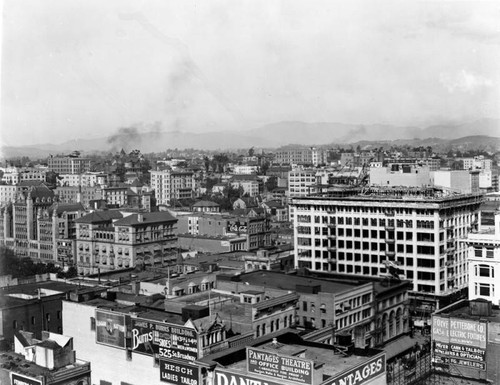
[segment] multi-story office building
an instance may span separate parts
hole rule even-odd
[[[311,192],[311,186],[315,185],[317,182],[316,178],[317,170],[313,169],[296,169],[289,172],[288,177],[288,187],[289,197],[301,197],[309,195]]]
[[[384,165],[391,166],[394,164],[397,164],[401,166],[404,165],[416,164],[419,165],[428,166],[430,171],[436,171],[440,169],[441,165],[441,159],[437,157],[421,158],[404,158],[399,157],[395,158],[391,158],[384,160]]]
[[[327,152],[313,147],[310,148],[298,148],[284,149],[280,150],[275,153],[275,158],[274,163],[283,164],[299,164],[312,165],[317,166],[321,164],[325,164],[327,160]]]
[[[0,185],[0,205],[2,205],[6,204],[10,202],[14,202],[19,191],[19,187],[15,185]]]
[[[2,207],[1,212],[1,230],[0,234],[2,243],[6,246],[13,248],[17,255],[26,257],[39,258],[38,227],[38,221],[39,215],[43,210],[47,210],[56,201],[53,192],[43,184],[38,186],[33,186],[26,192],[20,193],[17,197],[14,203]]]
[[[89,172],[81,174],[60,174],[58,177],[58,181],[59,185],[64,186],[82,186],[86,187],[103,186],[107,185],[108,181],[108,174],[101,173],[97,172]]]
[[[479,171],[473,170],[439,170],[431,172],[432,184],[439,188],[445,188],[455,192],[469,194],[469,193],[476,194],[480,193],[480,182]]]
[[[244,290],[251,292],[264,292],[268,290],[280,290],[297,293],[299,297],[295,312],[295,322],[297,326],[310,330],[315,329],[319,330],[314,334],[313,341],[331,344],[333,337],[338,344],[339,335],[349,335],[354,339],[357,334],[361,335],[362,341],[357,347],[371,347],[380,346],[392,339],[408,332],[409,328],[408,315],[408,293],[409,281],[385,282],[377,280],[363,283],[357,280],[339,280],[309,276],[290,275],[271,271],[260,271],[247,273],[232,277],[231,281],[224,280],[219,276],[217,280],[217,289],[221,292],[237,292],[244,282]],[[333,327],[337,336],[332,335]]]
[[[194,196],[194,190],[196,185],[194,172],[185,170],[181,171],[174,171],[170,169],[165,170],[151,171],[151,188],[155,191],[156,203],[171,206],[177,200],[193,198]]]
[[[86,158],[80,157],[78,153],[74,153],[67,156],[50,156],[48,159],[48,166],[49,170],[53,171],[59,174],[80,174],[85,173],[90,171],[91,162],[90,158]]]
[[[493,164],[492,160],[484,157],[485,156],[479,155],[481,156],[476,156],[472,158],[464,158],[460,159],[463,163],[463,168],[466,170],[476,170],[474,169],[491,170],[492,168],[492,164]]]
[[[264,216],[239,216],[227,214],[211,213],[194,213],[190,214],[177,216],[178,222],[179,235],[183,234],[195,237],[211,239],[210,237],[225,237],[223,241],[219,238],[219,242],[225,242],[231,251],[236,250],[242,250],[249,251],[264,247],[271,246],[270,220]],[[183,245],[191,248],[195,248],[194,241],[184,240]],[[198,248],[203,250],[201,243]]]
[[[62,203],[56,202],[56,198],[50,195],[51,191],[41,190],[45,195],[45,201],[42,193],[34,189],[29,191],[31,198],[21,196],[19,200],[0,209],[0,243],[13,249],[18,255],[27,256],[35,260],[48,263],[65,264],[70,264],[74,261],[76,231],[74,220],[85,213],[83,206],[78,203]]]
[[[63,186],[55,188],[55,192],[59,201],[65,203],[81,203],[85,208],[89,208],[91,201],[96,200],[102,199],[102,188],[98,186],[91,187],[85,186]]]
[[[258,196],[259,195],[261,183],[260,183],[256,180],[247,180],[243,178],[244,179],[240,178],[232,180],[231,179],[230,185],[233,189],[237,189],[241,188],[243,190],[243,194],[252,197]]]
[[[47,169],[41,168],[27,167],[22,168],[11,168],[6,172],[2,175],[2,182],[13,185],[17,184],[23,181],[36,181],[34,180],[45,182],[46,180]]]
[[[500,306],[500,213],[496,212],[494,218],[494,226],[483,225],[484,222],[480,221],[479,231],[469,233],[467,237],[467,244],[469,247],[468,261],[469,287],[469,299],[471,300],[480,298],[490,301],[494,304]]]
[[[76,220],[76,238],[77,268],[80,273],[88,274],[132,267],[139,262],[151,265],[164,262],[176,257],[177,238],[174,229],[177,219],[166,212],[158,212],[131,214],[124,216],[121,212],[113,210],[93,212]]]
[[[428,166],[408,165],[400,166],[395,164],[394,167],[370,167],[369,176],[370,185],[381,186],[397,186],[418,187],[431,186],[431,178]]]
[[[441,192],[433,189],[389,188],[371,188],[362,190],[346,189],[321,196],[312,196],[293,199],[291,205],[295,212],[294,229],[295,259],[297,267],[304,267],[311,270],[353,275],[374,276],[386,275],[388,271],[385,264],[389,262],[396,263],[400,273],[413,282],[412,293],[414,297],[421,296],[422,300],[430,299],[434,302],[444,300],[450,295],[459,292],[467,287],[467,248],[459,239],[464,237],[477,222],[478,210],[482,200],[480,195],[460,195]]]
[[[237,174],[255,174],[259,172],[259,168],[258,164],[243,164],[241,165],[235,165],[233,168],[234,173]]]

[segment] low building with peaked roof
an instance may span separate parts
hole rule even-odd
[[[200,212],[220,212],[220,205],[215,202],[206,200],[202,200],[195,203],[191,206],[191,211]]]

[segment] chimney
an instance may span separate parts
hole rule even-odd
[[[144,218],[142,213],[138,213],[137,217],[137,221],[141,223],[144,221]]]

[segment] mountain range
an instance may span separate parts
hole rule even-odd
[[[223,131],[202,133],[153,131],[141,132],[134,128],[121,129],[111,136],[92,139],[77,139],[58,144],[48,144],[24,146],[2,146],[0,150],[3,158],[22,156],[37,157],[67,153],[76,150],[86,153],[93,152],[115,152],[123,148],[127,151],[138,148],[142,153],[160,152],[175,148],[179,149],[194,148],[209,150],[224,150],[255,147],[260,148],[276,148],[289,145],[316,146],[331,146],[351,144],[372,147],[381,143],[385,145],[436,146],[458,146],[469,149],[478,147],[482,149],[497,151],[500,146],[500,120],[492,119],[482,119],[466,123],[437,125],[421,128],[415,126],[373,125],[359,125],[323,122],[318,123],[292,122],[282,122],[270,124],[246,131]]]

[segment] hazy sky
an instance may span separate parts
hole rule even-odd
[[[201,132],[229,129],[245,129],[283,120],[297,120],[309,122],[378,123],[425,125],[500,116],[500,1],[390,1],[198,0],[115,0],[5,0],[3,5],[1,102],[2,142],[9,145],[61,142],[75,138],[107,136],[121,127]]]

